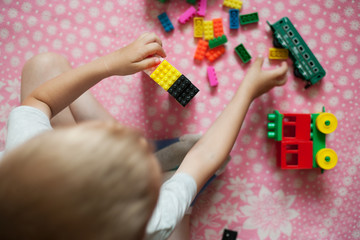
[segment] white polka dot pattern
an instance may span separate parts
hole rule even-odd
[[[7,117],[11,109],[19,104],[21,69],[26,60],[41,52],[53,51],[65,55],[74,67],[124,46],[146,31],[155,32],[161,37],[170,62],[184,73],[201,91],[185,109],[143,73],[122,77],[112,77],[94,86],[93,93],[120,122],[143,129],[147,137],[159,139],[176,137],[186,133],[204,133],[229,101],[242,80],[250,64],[243,65],[234,53],[234,47],[242,42],[253,57],[252,62],[257,55],[267,56],[268,48],[272,47],[272,36],[266,20],[272,23],[285,16],[289,17],[328,73],[321,83],[304,90],[302,81],[294,77],[292,66],[288,75],[290,81],[282,88],[277,88],[259,98],[251,105],[245,122],[232,152],[232,159],[226,172],[209,186],[196,202],[192,219],[192,239],[221,239],[223,228],[237,230],[242,239],[360,239],[360,183],[358,175],[360,167],[359,103],[360,75],[359,62],[360,30],[359,4],[357,0],[323,0],[319,1],[301,0],[282,1],[258,0],[244,0],[241,14],[259,12],[260,22],[230,32],[228,26],[228,9],[222,7],[222,0],[208,0],[206,20],[221,17],[228,40],[225,54],[211,65],[215,67],[219,83],[217,88],[210,88],[206,76],[206,67],[211,63],[194,64],[193,57],[196,47],[191,24],[179,25],[177,19],[190,5],[185,1],[169,0],[165,5],[156,0],[119,0],[115,1],[79,0],[60,1],[40,0],[33,1],[1,0],[0,7],[0,148],[4,147]],[[276,166],[275,144],[266,139],[266,115],[276,109],[285,112],[307,113],[320,112],[323,105],[338,117],[339,123],[338,129],[327,138],[327,145],[336,150],[340,163],[332,170],[320,175],[317,171],[283,171]],[[165,33],[156,17],[165,10],[175,27],[173,32]],[[276,67],[278,63],[265,60],[264,68]]]

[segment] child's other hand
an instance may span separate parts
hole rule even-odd
[[[103,57],[104,64],[108,71],[110,75],[127,75],[135,73],[143,70],[153,66],[160,63],[160,59],[155,55],[165,58],[166,55],[162,47],[162,43],[160,39],[156,34],[152,33],[144,33],[138,38],[133,42],[126,46]]]
[[[262,57],[257,58],[248,71],[242,83],[245,84],[246,88],[250,93],[253,98],[254,99],[267,92],[276,86],[281,86],[285,84],[287,80],[287,74],[288,66],[286,62],[282,62],[281,66],[275,69],[271,70],[261,70],[264,60]]]

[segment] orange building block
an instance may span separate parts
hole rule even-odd
[[[199,61],[203,60],[203,59],[208,48],[208,42],[204,40],[200,39],[198,42],[195,54],[194,59],[201,60]]]
[[[205,53],[206,58],[211,62],[212,62],[218,58],[223,54],[225,53],[225,48],[222,44],[221,46],[216,47],[212,49],[211,49]]]
[[[217,18],[212,20],[213,22],[213,29],[215,38],[219,37],[223,35],[224,35],[223,25],[222,20],[222,18]]]

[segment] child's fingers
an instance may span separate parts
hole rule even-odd
[[[252,65],[252,68],[259,69],[261,69],[264,61],[264,58],[262,57],[257,57],[255,61]]]
[[[154,33],[149,33],[144,36],[145,43],[150,43],[154,42],[158,43],[161,47],[162,46],[162,42],[160,38]]]
[[[150,57],[148,58],[147,58],[137,63],[137,66],[139,71],[156,66],[156,65],[160,64],[161,61],[160,58],[156,57]]]
[[[286,62],[282,62],[282,65],[279,67],[275,69],[271,70],[268,71],[269,77],[272,79],[277,79],[282,78],[285,74],[286,76],[286,74],[288,70],[288,66]]]
[[[164,58],[166,57],[166,54],[163,48],[157,43],[153,42],[144,46],[144,55],[143,57],[145,58],[151,55],[153,55],[155,54],[160,56]]]

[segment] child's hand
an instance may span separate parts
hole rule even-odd
[[[156,34],[152,33],[144,33],[132,43],[122,48],[103,57],[102,58],[104,64],[108,71],[110,75],[127,75],[135,73],[153,66],[160,63],[160,59],[156,55],[160,56],[164,58],[166,55],[162,47],[162,43],[160,39]]]
[[[285,84],[287,80],[287,74],[288,66],[286,62],[282,62],[281,67],[271,70],[261,70],[263,64],[264,58],[257,58],[248,71],[244,79],[242,84],[245,84],[246,90],[250,91],[251,95],[254,99],[267,92],[276,86],[280,86]]]

